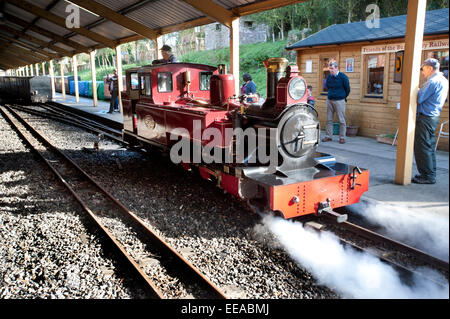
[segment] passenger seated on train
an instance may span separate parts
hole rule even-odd
[[[244,83],[241,88],[241,93],[242,95],[246,95],[248,96],[246,102],[251,103],[255,103],[258,101],[258,97],[259,95],[256,90],[256,86],[252,79],[251,75],[249,73],[245,73],[244,75],[243,73],[243,79]]]
[[[316,102],[315,98],[312,93],[312,87],[313,86],[309,85],[307,87],[307,95],[308,93],[307,103],[313,107],[314,107]]]
[[[171,47],[167,45],[162,45],[164,46],[160,49],[163,57],[163,59],[153,60],[152,63],[153,64],[174,63],[178,62],[178,61],[174,55],[172,53],[172,49]]]

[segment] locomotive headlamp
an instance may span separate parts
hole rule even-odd
[[[305,81],[301,78],[295,78],[289,83],[289,87],[288,90],[289,94],[292,99],[297,100],[301,99],[305,94],[306,90],[306,86]]]

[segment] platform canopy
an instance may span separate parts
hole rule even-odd
[[[0,19],[0,68],[11,69],[31,64],[83,53],[88,53],[96,49],[107,47],[114,48],[121,44],[146,38],[155,41],[162,35],[215,22],[231,27],[232,21],[239,17],[296,3],[302,2],[306,0],[95,0],[1,0],[0,11],[4,14]]]

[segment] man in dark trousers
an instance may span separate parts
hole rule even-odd
[[[328,94],[326,103],[327,107],[326,137],[322,139],[322,142],[332,141],[333,129],[333,123],[334,113],[337,114],[340,124],[340,136],[339,143],[343,144],[345,143],[346,129],[345,111],[346,105],[346,100],[350,92],[349,78],[346,75],[338,70],[338,62],[329,62],[329,69],[330,73],[326,79],[326,86],[328,90]]]
[[[436,163],[435,140],[436,127],[438,125],[440,113],[447,97],[449,86],[449,82],[439,70],[440,65],[438,59],[430,58],[425,60],[421,68],[422,73],[427,81],[421,87],[418,92],[417,99],[417,107],[415,136],[414,153],[416,165],[419,172],[412,180],[413,183],[422,184],[436,184]]]
[[[119,111],[119,107],[117,102],[118,98],[118,81],[117,70],[114,70],[113,75],[112,77],[108,77],[107,81],[109,84],[109,91],[111,95],[110,106],[109,111],[106,113],[113,113],[113,111]]]

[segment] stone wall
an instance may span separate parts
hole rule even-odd
[[[268,32],[268,28],[266,25],[257,23],[248,18],[240,18],[240,44],[249,44],[263,42],[267,42]],[[230,30],[229,28],[219,23],[213,23],[205,26],[205,46],[206,50],[221,48],[229,46]]]

